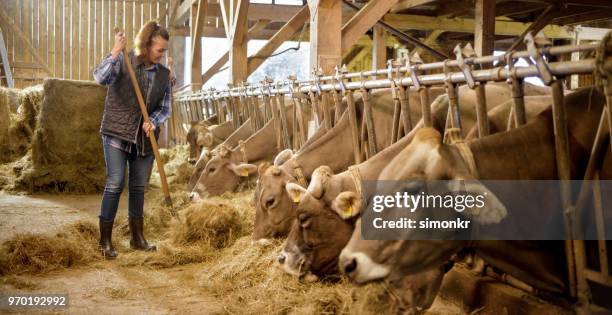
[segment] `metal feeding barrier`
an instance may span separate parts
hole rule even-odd
[[[454,47],[456,59],[424,64],[417,54],[411,58],[389,61],[387,69],[348,73],[344,67],[337,67],[334,75],[323,75],[321,71],[314,71],[310,80],[298,81],[295,76],[277,82],[267,77],[257,85],[242,84],[222,90],[213,89],[176,93],[173,111],[174,137],[183,139],[190,122],[215,117],[221,123],[230,120],[236,128],[249,119],[255,131],[272,119],[275,126],[277,147],[297,149],[306,142],[308,131],[302,115],[307,105],[311,107],[313,125],[330,130],[347,107],[352,137],[355,163],[359,163],[377,153],[377,148],[370,96],[372,89],[390,89],[393,97],[394,107],[391,144],[412,130],[408,94],[417,92],[422,104],[423,126],[432,126],[429,92],[431,86],[444,86],[449,99],[449,112],[447,116],[447,128],[462,129],[457,86],[465,84],[477,93],[476,116],[479,137],[488,135],[487,108],[484,86],[488,81],[505,81],[510,85],[513,99],[509,127],[523,125],[526,121],[523,82],[526,77],[538,77],[547,85],[552,87],[553,114],[557,168],[560,181],[566,232],[566,247],[570,295],[587,306],[590,298],[589,281],[612,287],[612,282],[604,233],[601,197],[598,176],[606,149],[612,141],[612,34],[608,33],[599,44],[553,46],[546,40],[527,34],[524,39],[526,50],[510,52],[497,56],[476,56],[470,45]],[[574,202],[571,195],[570,176],[570,156],[566,114],[564,106],[564,81],[566,76],[576,74],[595,74],[603,86],[606,101],[579,196]],[[597,226],[598,240],[596,245],[600,264],[599,271],[587,266],[585,241],[575,240],[580,215],[588,203],[591,182],[595,215],[602,220]],[[577,52],[588,52],[597,51],[597,57],[576,61],[557,61],[559,56]],[[363,105],[362,133],[358,132],[358,122],[356,118],[355,91],[359,92]],[[290,133],[285,104],[286,99],[292,100],[293,129]],[[518,58],[530,59],[532,66],[516,67]],[[442,73],[426,73],[439,70]],[[384,79],[376,78],[383,75]]]

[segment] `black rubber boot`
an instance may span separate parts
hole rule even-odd
[[[114,248],[112,244],[112,232],[114,221],[104,221],[101,219],[99,221],[100,239],[99,243],[102,254],[105,259],[111,260],[117,258],[117,253]]]
[[[156,246],[148,244],[148,243],[144,237],[143,230],[143,218],[139,218],[135,219],[129,218],[129,226],[131,234],[130,247],[133,249],[147,251],[156,251]]]

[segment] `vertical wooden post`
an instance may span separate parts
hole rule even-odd
[[[353,149],[355,165],[356,164],[362,163],[360,150],[359,131],[357,126],[356,111],[355,104],[353,96],[353,92],[347,89],[346,94],[348,109],[349,121],[351,130]]]
[[[372,50],[372,70],[379,69],[383,69],[386,65],[387,58],[386,43],[386,32],[384,28],[380,26],[375,25],[373,29],[374,32]]]
[[[201,38],[204,30],[205,10],[207,0],[199,0],[192,3],[190,13],[190,25],[191,47],[191,87],[192,91],[201,89],[202,83],[202,51]]]
[[[342,1],[330,0],[308,0],[308,4],[311,12],[310,17],[310,68],[322,69],[324,74],[331,74],[335,66],[341,63],[342,56],[341,45]]]
[[[475,0],[475,24],[474,43],[475,55],[482,56],[493,55],[495,42],[495,18],[496,4],[495,0]],[[476,109],[479,137],[485,136],[489,134],[489,129],[487,115],[486,94],[484,81],[475,87],[475,91],[477,95],[477,105]]]

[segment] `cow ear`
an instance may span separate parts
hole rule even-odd
[[[358,215],[360,213],[361,205],[362,205],[361,198],[354,192],[350,191],[346,191],[339,194],[332,203],[332,209],[338,213],[343,219],[348,219]]]
[[[324,165],[317,168],[313,173],[311,179],[312,179],[310,185],[308,186],[308,190],[311,195],[317,199],[320,199],[323,195],[327,186],[329,180],[333,173],[330,167]]]
[[[449,188],[454,192],[461,192],[476,196],[477,200],[474,204],[474,206],[465,210],[467,215],[468,215],[476,222],[480,224],[496,224],[502,221],[507,215],[507,210],[503,203],[498,199],[496,195],[487,188],[480,182],[474,179],[466,179],[459,177],[457,177],[449,182]],[[478,202],[479,198],[483,202]]]
[[[286,190],[293,202],[296,203],[300,202],[300,201],[303,196],[307,191],[306,189],[299,185],[294,183],[288,183],[285,187]]]
[[[191,121],[191,127],[194,127],[199,124],[199,121]]]
[[[274,160],[274,166],[278,167],[279,166],[280,166],[293,157],[293,153],[291,149],[285,149],[278,154]]]
[[[252,164],[243,163],[238,165],[232,163],[227,166],[238,176],[244,177],[248,177],[251,173],[253,173],[257,171],[257,166]]]

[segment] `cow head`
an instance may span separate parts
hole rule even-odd
[[[190,153],[188,161],[191,163],[195,163],[197,158],[200,156],[203,147],[208,147],[212,146],[213,142],[213,137],[208,128],[209,124],[204,121],[192,121],[191,126],[187,134],[186,139],[189,145],[190,149]]]
[[[286,184],[286,190],[294,201],[299,201],[292,227],[282,253],[278,256],[278,261],[286,272],[300,276],[311,274],[319,276],[336,273],[337,267],[338,255],[351,236],[353,229],[353,222],[342,218],[327,206],[323,196],[331,178],[332,172],[327,166],[317,168],[313,174],[311,183],[307,189],[293,183]]]
[[[207,196],[216,196],[228,191],[234,191],[240,183],[242,178],[248,177],[257,170],[257,166],[251,164],[236,162],[232,156],[231,152],[221,152],[213,156],[208,162],[190,195],[192,201],[196,201]]]
[[[361,239],[361,229],[357,228],[347,245],[342,251],[339,262],[340,269],[356,281],[361,283],[387,277],[394,272],[409,274],[418,273],[447,262],[452,254],[460,250],[463,245],[462,241],[432,240],[407,240],[419,238],[413,236],[414,230],[406,229],[403,240],[387,241],[367,241]],[[379,180],[407,180],[414,179],[427,181],[442,180],[469,180],[461,189],[473,193],[489,195],[485,209],[466,209],[462,214],[471,217],[473,222],[485,224],[498,222],[506,216],[506,210],[494,194],[470,176],[467,166],[455,147],[442,144],[440,134],[433,129],[426,128],[419,131],[412,142],[380,173]],[[431,209],[423,210],[417,209],[413,212],[405,211],[405,217],[417,220],[432,215]],[[347,211],[346,206],[333,209],[348,219],[358,213]],[[341,193],[336,200],[337,205],[351,205]],[[451,193],[460,189],[455,185],[458,181],[449,181],[448,188]],[[397,187],[398,192],[403,187]],[[449,231],[452,236],[455,231]]]
[[[190,176],[188,184],[188,191],[192,191],[201,175],[207,164],[210,159],[212,158],[213,152],[207,148],[203,148],[198,160],[195,164],[195,166],[191,176]]]
[[[252,238],[255,242],[263,239],[286,236],[289,232],[292,222],[295,218],[295,212],[296,204],[290,198],[285,189],[287,184],[296,182],[295,178],[281,166],[284,162],[292,157],[291,149],[280,152],[276,158],[273,165],[266,163],[260,165],[258,171],[258,179],[254,197],[256,208],[255,226]]]

